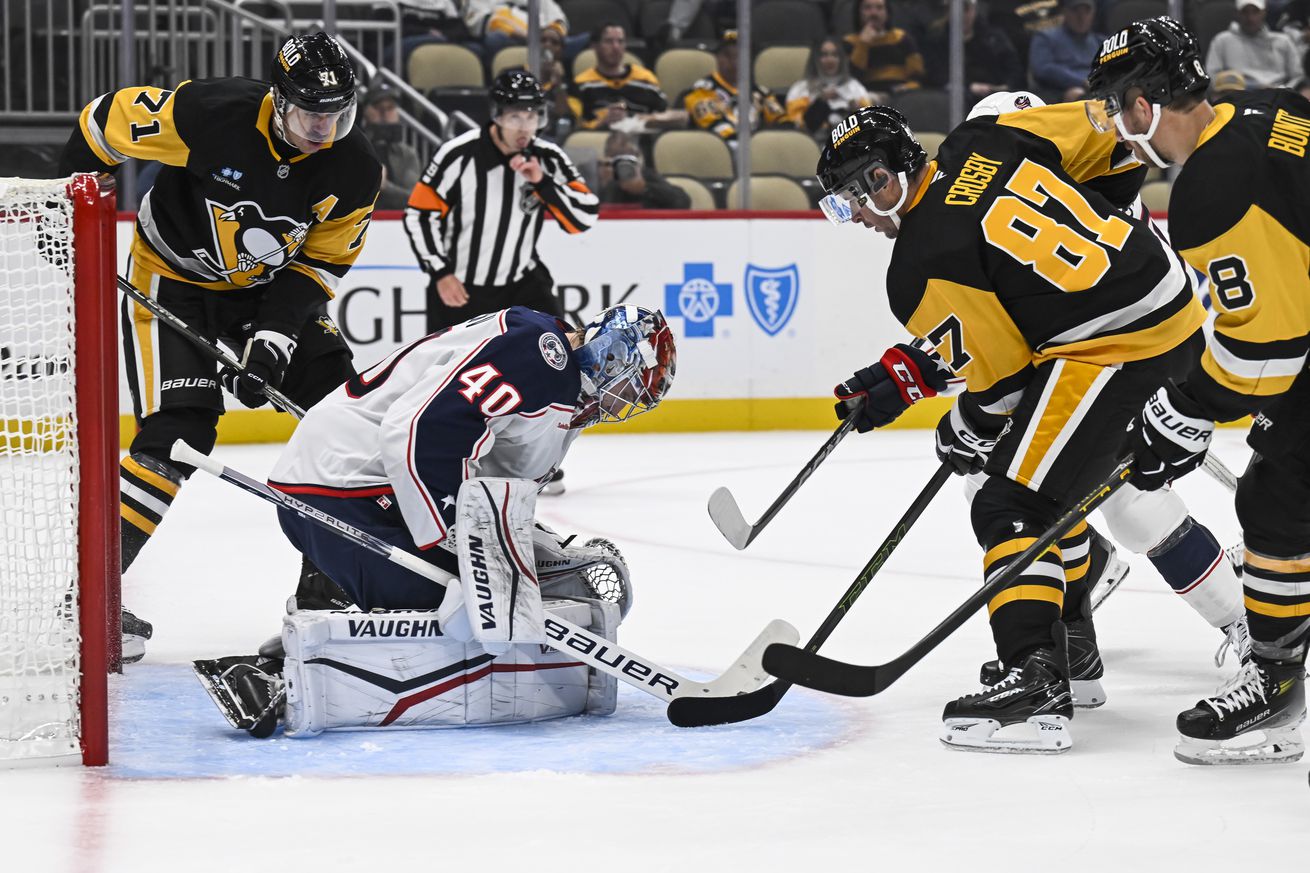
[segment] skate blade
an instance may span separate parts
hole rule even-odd
[[[219,665],[217,660],[195,660],[193,664],[193,669],[205,690],[229,724],[234,728],[241,730],[247,730],[255,724],[255,720],[239,709],[223,679],[224,669]]]
[[[1214,765],[1224,766],[1273,763],[1291,763],[1301,760],[1305,748],[1298,725],[1276,729],[1251,731],[1229,740],[1219,741],[1207,741],[1181,736],[1174,752],[1175,758],[1184,763],[1203,766]]]
[[[1074,700],[1073,704],[1075,708],[1088,709],[1099,707],[1105,703],[1107,698],[1104,689],[1099,680],[1071,680],[1071,689]]]
[[[1061,754],[1072,748],[1072,736],[1068,729],[1069,719],[1063,716],[1044,715],[1031,717],[1023,722],[1002,727],[995,719],[946,718],[940,739],[944,746],[955,750],[1010,754]]]
[[[1094,613],[1103,603],[1121,584],[1126,578],[1130,569],[1127,563],[1113,554],[1101,576],[1093,587],[1090,596],[1090,607]]]
[[[121,639],[121,659],[124,664],[136,663],[143,659],[146,652],[146,637],[130,634],[124,634]]]

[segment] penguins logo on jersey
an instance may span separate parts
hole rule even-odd
[[[277,271],[288,263],[303,244],[309,228],[308,224],[283,216],[266,217],[259,205],[250,201],[241,201],[230,206],[207,199],[213,242],[213,252],[197,249],[194,253],[204,264],[231,284],[243,287],[269,282]]]

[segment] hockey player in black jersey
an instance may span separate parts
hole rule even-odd
[[[1182,263],[1145,224],[1126,217],[1086,183],[1132,173],[1137,164],[1111,135],[1086,130],[1082,104],[1063,104],[966,122],[951,133],[931,163],[897,112],[881,107],[863,108],[836,129],[818,171],[828,216],[876,229],[897,240],[886,280],[892,310],[911,333],[933,344],[947,368],[965,380],[966,389],[937,428],[937,454],[961,472],[986,473],[970,510],[987,577],[1002,569],[1114,467],[1126,424],[1146,397],[1199,354],[1204,314]],[[988,604],[997,653],[1008,672],[999,683],[946,705],[942,738],[947,747],[1010,752],[1064,752],[1072,746],[1067,722],[1073,711],[1066,629],[1080,632],[1086,652],[1079,662],[1094,678],[1099,670],[1086,595],[1089,529],[1081,524]],[[920,350],[900,345],[875,366],[845,383],[847,397],[868,392],[866,429],[886,423],[914,399],[943,390],[947,376]]]
[[[1216,106],[1206,100],[1208,82],[1194,37],[1170,17],[1138,21],[1107,39],[1092,66],[1088,114],[1095,130],[1114,131],[1144,159],[1161,166],[1181,165],[1170,196],[1170,236],[1186,261],[1209,277],[1216,314],[1213,336],[1199,362],[1155,393],[1141,411],[1128,444],[1136,457],[1138,487],[1155,489],[1201,465],[1216,422],[1258,414],[1247,440],[1255,454],[1238,487],[1235,505],[1245,541],[1243,585],[1253,654],[1217,693],[1178,716],[1178,759],[1199,765],[1299,760],[1305,750],[1299,727],[1305,716],[1304,666],[1310,630],[1310,377],[1306,366],[1310,340],[1310,160],[1310,102],[1287,89],[1255,90],[1232,95]]]
[[[125,571],[157,528],[191,469],[169,461],[169,447],[179,437],[204,453],[212,450],[223,405],[219,382],[247,407],[266,404],[263,386],[278,388],[300,406],[309,407],[352,375],[351,354],[324,307],[361,249],[380,184],[381,168],[363,134],[353,129],[356,107],[354,70],[340,45],[324,33],[288,39],[273,59],[273,84],[240,78],[187,81],[170,88],[133,85],[102,95],[85,107],[61,157],[61,172],[112,172],[130,157],[164,164],[140,206],[126,278],[205,337],[230,340],[240,349],[245,372],[223,371],[145,309],[125,298],[121,312],[126,364],[139,430],[121,467],[122,565]],[[140,659],[144,640],[131,640],[124,659]],[[149,624],[138,622],[138,636],[149,637]]]

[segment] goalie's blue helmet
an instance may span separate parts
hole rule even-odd
[[[606,309],[584,328],[583,344],[573,352],[583,374],[580,408],[572,423],[572,427],[583,427],[604,421],[618,422],[655,408],[667,393],[676,370],[676,347],[671,330],[661,312],[630,305],[621,305]]]

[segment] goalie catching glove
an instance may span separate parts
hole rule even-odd
[[[1130,428],[1124,449],[1134,456],[1132,485],[1143,491],[1155,490],[1197,468],[1202,464],[1214,430],[1214,421],[1206,416],[1203,409],[1176,385],[1169,382],[1154,393]]]
[[[626,617],[631,607],[633,598],[629,572],[621,552],[610,540],[593,537],[580,546],[572,545],[575,536],[564,537],[537,521],[533,533],[536,571],[544,597],[597,599],[617,604],[622,618]]]
[[[898,344],[886,350],[879,362],[860,370],[833,390],[838,402],[835,406],[837,417],[842,421],[852,414],[856,415],[855,428],[861,433],[890,424],[919,399],[934,396],[947,388],[949,375],[940,359],[930,353],[906,344]]]
[[[269,399],[265,392],[266,388],[279,389],[297,343],[294,338],[273,330],[259,330],[247,341],[241,360],[242,370],[225,366],[220,373],[220,381],[224,388],[246,407],[256,408],[268,403]]]

